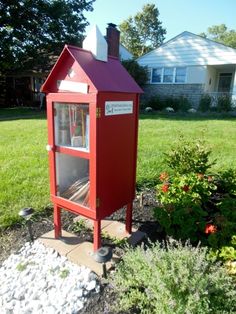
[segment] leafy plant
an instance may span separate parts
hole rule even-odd
[[[203,208],[203,203],[207,201],[216,187],[212,180],[212,177],[205,176],[201,174],[189,173],[185,174],[177,174],[170,178],[167,174],[165,176],[161,175],[159,180],[164,181],[157,186],[157,197],[161,205],[154,209],[154,214],[159,223],[163,226],[167,234],[179,239],[191,239],[191,241],[198,242],[200,234],[204,232],[206,225],[206,218],[208,215],[207,211]]]
[[[122,64],[137,83],[141,86],[145,85],[148,79],[148,75],[147,68],[140,65],[139,64],[138,62],[133,59],[129,60],[124,60],[123,59]]]
[[[182,95],[179,99],[179,106],[178,110],[182,112],[186,112],[191,108],[191,104],[187,98],[183,96]]]
[[[19,263],[16,268],[18,271],[22,272],[23,271],[27,268],[28,264],[29,263]]]
[[[232,110],[232,101],[230,96],[226,95],[223,95],[218,97],[217,106],[217,111],[222,112],[227,112],[231,110]]]
[[[160,111],[164,109],[165,108],[165,104],[164,103],[160,98],[159,96],[155,95],[156,96],[151,96],[148,101],[148,106],[152,107],[155,110]]]
[[[217,206],[215,210],[212,215],[212,219],[217,227],[218,231],[209,235],[208,240],[209,245],[214,248],[216,249],[223,246],[229,245],[231,238],[233,234],[236,234],[236,198],[233,198],[229,196],[225,196],[227,197],[222,198],[220,202],[217,203]]]
[[[68,278],[69,273],[70,273],[68,269],[63,269],[60,273],[60,278],[65,279],[67,276]]]
[[[170,152],[165,154],[165,161],[167,165],[177,173],[182,174],[188,173],[190,172],[194,173],[205,174],[210,167],[216,163],[214,162],[210,162],[209,159],[211,152],[211,150],[205,147],[203,141],[192,141],[192,142],[182,139],[180,139],[179,143]]]
[[[218,175],[218,180],[217,184],[218,186],[219,192],[224,193],[228,193],[236,196],[236,169],[229,168],[229,169],[222,170]]]
[[[174,314],[192,313],[190,314],[211,313],[219,314],[228,313],[235,313],[236,309],[235,300],[236,295],[235,284],[233,280],[222,266],[216,264],[211,260],[207,259],[207,248],[193,247],[187,242],[184,246],[179,242],[170,239],[165,246],[159,243],[151,244],[149,248],[139,247],[135,249],[128,248],[122,262],[118,264],[117,269],[113,276],[113,282],[115,290],[117,294],[117,302],[115,306],[116,311],[129,311],[133,313],[144,313],[152,314],[156,313],[169,314]]]
[[[211,101],[212,103],[210,95],[206,94],[203,94],[201,97],[199,104],[199,105],[198,109],[203,112],[205,112],[210,111],[211,107]]]
[[[89,230],[89,229],[86,224],[85,220],[82,218],[73,223],[72,227],[71,225],[71,230],[76,233],[81,233],[81,232]]]
[[[102,238],[109,240],[115,245],[118,246],[123,246],[127,244],[127,238],[120,239],[116,237],[114,237],[108,234],[107,232],[103,231],[102,232]]]

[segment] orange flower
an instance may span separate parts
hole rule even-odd
[[[169,177],[168,173],[166,172],[164,172],[160,174],[160,177],[159,177],[162,182],[167,181]]]
[[[169,184],[164,184],[164,186],[163,184],[161,188],[162,190],[162,191],[166,193],[167,191],[168,193],[169,188]]]
[[[208,182],[209,182],[213,181],[213,177],[212,176],[208,176]]]
[[[217,232],[217,227],[215,225],[208,223],[207,225],[206,223],[205,232],[207,234],[209,234]]]

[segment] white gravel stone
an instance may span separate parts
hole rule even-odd
[[[25,314],[42,313],[62,314],[66,313],[71,314],[76,313],[82,309],[89,296],[91,291],[99,292],[100,287],[91,270],[83,266],[80,267],[68,261],[66,257],[62,257],[53,249],[47,248],[36,240],[33,244],[27,243],[19,250],[18,254],[12,254],[2,264],[0,268],[0,312],[4,314],[9,313]]]

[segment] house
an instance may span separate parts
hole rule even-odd
[[[201,96],[205,93],[209,94],[215,101],[220,95],[225,94],[230,95],[234,100],[236,96],[236,77],[235,73],[236,65],[236,49],[229,47],[186,31],[185,31],[154,50],[138,58],[137,61],[141,66],[147,66],[149,73],[149,81],[144,88],[146,98],[157,94],[161,98],[173,97],[176,98],[182,96],[186,97],[194,107],[198,106]]]

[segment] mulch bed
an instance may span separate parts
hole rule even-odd
[[[138,194],[134,202],[133,213],[133,226],[147,234],[147,238],[151,240],[151,241],[162,240],[164,236],[160,227],[153,217],[153,209],[157,204],[154,190],[150,189],[145,189]],[[28,239],[28,233],[26,227],[22,225],[17,225],[12,228],[10,228],[0,233],[0,264],[11,254],[18,251]],[[111,286],[107,281],[101,279],[101,291],[98,295],[91,296],[90,300],[85,307],[80,313],[85,314],[113,313],[109,310],[111,304],[114,305],[115,295]],[[34,237],[37,238],[43,234],[53,229],[53,222],[52,209],[47,207],[44,212],[33,219],[33,229]],[[72,228],[74,215],[63,210],[62,217],[62,221],[63,229],[71,232]],[[120,209],[108,218],[122,222],[125,222],[125,209]],[[122,248],[115,246],[110,239],[103,239],[102,243],[105,247],[107,245],[113,247],[113,251],[119,255],[121,255]],[[87,241],[93,241],[92,232],[88,230],[76,235]]]

